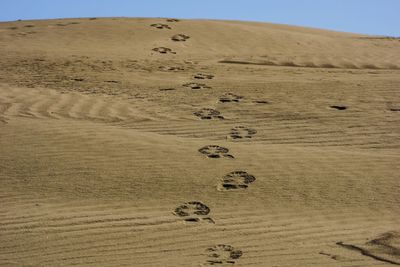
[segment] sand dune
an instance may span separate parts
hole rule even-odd
[[[0,23],[0,221],[0,266],[352,266],[387,266],[400,264],[399,225],[400,96],[399,92],[400,42],[395,38],[368,36],[281,25],[248,22],[164,19],[93,18]]]

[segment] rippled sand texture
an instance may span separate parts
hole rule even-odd
[[[224,21],[159,19],[92,18],[86,19],[8,22],[0,24],[0,266],[138,266],[142,267],[239,266],[386,266],[400,264],[400,39],[368,36],[270,24]]]

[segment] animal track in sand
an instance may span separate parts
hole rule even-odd
[[[206,265],[220,265],[231,264],[235,264],[238,259],[244,254],[241,250],[236,249],[230,245],[220,244],[215,246],[214,246],[207,249],[206,250],[208,258]]]
[[[164,47],[156,47],[158,48],[153,48],[152,51],[158,52],[162,54],[175,54],[177,53],[172,50],[172,49]]]
[[[223,120],[224,118],[219,111],[218,111],[214,109],[208,108],[204,108],[198,111],[193,113],[196,116],[203,120],[205,120],[218,119]]]
[[[55,26],[64,27],[70,25],[76,25],[81,23],[77,22],[69,22],[67,23],[61,23],[55,24]]]
[[[197,83],[187,83],[182,85],[185,87],[186,87],[190,88],[194,90],[206,89],[210,89],[212,87],[205,85],[207,84]]]
[[[36,34],[38,32],[33,31],[30,31],[26,32],[20,32],[15,34],[14,36],[21,37],[27,36],[32,34]]]
[[[342,242],[337,242],[336,244],[347,249],[357,251],[363,255],[368,256],[376,260],[389,263],[396,265],[400,265],[400,232],[396,231],[390,231],[392,232],[387,232],[370,241],[369,241],[362,246],[358,246],[350,244],[346,244]]]
[[[152,24],[149,26],[159,29],[171,29],[171,27],[169,25],[160,23],[154,23],[156,24]]]
[[[223,95],[219,98],[219,102],[223,103],[236,102],[240,102],[243,98],[243,96],[241,96],[231,93],[227,93]]]
[[[213,79],[214,77],[214,75],[208,74],[197,74],[193,76],[195,79]]]
[[[333,105],[331,106],[330,107],[330,108],[338,110],[345,110],[348,108],[345,106],[339,105],[341,106],[337,105]]]
[[[178,22],[181,20],[177,19],[171,18],[170,19],[166,19],[167,22]]]
[[[230,133],[228,136],[229,139],[250,139],[258,132],[254,129],[243,126],[237,126],[233,128],[232,128]]]
[[[181,217],[187,222],[196,222],[205,221],[209,223],[215,223],[213,219],[207,216],[210,212],[210,211],[209,207],[202,203],[198,201],[193,201],[182,204],[176,208],[175,208],[174,212],[173,212],[175,216]]]
[[[190,39],[190,36],[182,34],[177,34],[171,37],[172,42],[173,41],[180,42],[184,42],[189,39]]]
[[[186,70],[182,67],[170,66],[160,66],[157,68],[161,71],[172,71],[176,72],[177,71],[181,71]]]
[[[218,186],[217,189],[220,191],[239,190],[248,188],[249,184],[253,183],[256,179],[253,175],[250,174],[245,171],[234,171],[229,173],[223,177],[221,182]]]
[[[203,147],[198,150],[199,152],[205,155],[209,158],[220,158],[224,157],[233,159],[235,157],[227,153],[229,153],[229,149],[227,148],[216,145],[208,145]]]

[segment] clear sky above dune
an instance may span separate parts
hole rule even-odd
[[[38,19],[88,17],[117,17],[121,16],[134,17],[162,17],[220,19],[246,20],[279,23],[312,27],[359,33],[400,36],[400,0],[394,0],[278,0],[273,1],[267,0],[203,0],[199,1],[169,0],[155,0],[149,1],[127,0],[0,0],[0,21],[11,21],[19,19]]]

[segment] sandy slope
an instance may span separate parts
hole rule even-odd
[[[0,24],[0,266],[262,266],[388,266],[400,263],[400,218],[398,210],[400,198],[400,92],[400,40],[270,24],[224,21],[168,21],[164,19],[127,19],[117,18],[11,22]]]

